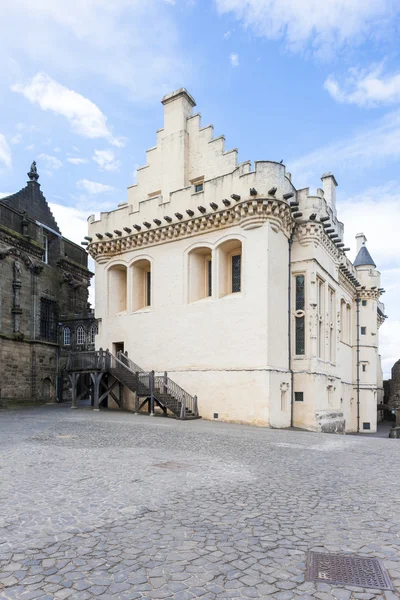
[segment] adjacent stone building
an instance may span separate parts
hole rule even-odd
[[[311,194],[309,188],[297,189],[284,165],[275,161],[237,162],[237,149],[225,150],[223,136],[213,138],[213,126],[201,126],[199,114],[193,114],[194,100],[184,88],[164,97],[164,127],[157,131],[157,144],[147,151],[147,164],[137,170],[137,183],[128,189],[128,202],[111,211],[89,219],[89,252],[96,261],[96,316],[100,320],[96,347],[127,351],[131,359],[146,370],[165,371],[189,393],[197,395],[201,417],[276,427],[296,426],[319,431],[376,431],[378,402],[382,401],[383,389],[377,332],[385,317],[381,298],[380,275],[365,246],[366,236],[358,234],[358,255],[354,265],[346,255],[343,224],[338,219],[335,200],[336,180],[330,172],[322,175],[322,188]]]
[[[17,402],[51,401],[62,397],[63,384],[58,378],[65,354],[71,348],[82,350],[94,348],[94,336],[97,331],[93,312],[88,304],[88,286],[92,275],[88,269],[88,256],[84,249],[63,237],[40,187],[36,163],[33,163],[28,174],[29,180],[26,186],[18,192],[0,200],[0,363],[2,367],[0,382],[0,404],[5,405]]]

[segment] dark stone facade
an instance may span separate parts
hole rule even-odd
[[[64,386],[59,376],[67,354],[70,349],[85,351],[94,348],[95,318],[88,302],[88,287],[92,274],[88,269],[88,256],[84,249],[63,237],[40,187],[35,162],[30,169],[28,185],[18,192],[0,200],[0,363],[2,367],[0,381],[0,405],[48,401],[65,398]],[[64,332],[66,327],[70,328],[70,344],[65,344]]]

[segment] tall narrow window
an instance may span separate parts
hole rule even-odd
[[[346,322],[347,320],[347,343],[350,344],[352,343],[352,321],[351,308],[350,304],[347,304],[346,309],[347,317]]]
[[[318,357],[324,359],[325,351],[324,353],[325,346],[324,341],[324,321],[325,299],[325,284],[321,279],[317,278],[317,353]]]
[[[366,327],[363,327],[362,325],[361,330],[361,335],[366,335]]]
[[[127,269],[125,265],[113,265],[108,272],[108,290],[109,312],[110,315],[114,315],[127,310]]]
[[[340,306],[340,340],[343,342],[347,342],[347,321],[346,304],[344,299],[341,299]]]
[[[334,363],[335,359],[335,322],[336,302],[335,293],[333,289],[329,287],[329,360]]]
[[[216,253],[218,258],[217,263],[218,278],[217,282],[218,288],[217,293],[218,297],[241,292],[243,288],[242,274],[242,243],[238,240],[234,239],[225,242],[218,246]]]
[[[146,298],[146,306],[150,306],[151,304],[151,271],[149,270],[150,271],[146,271],[146,288],[145,292]]]
[[[231,269],[231,279],[232,293],[236,293],[241,291],[241,254],[238,254],[231,257],[232,264]]]
[[[77,345],[81,345],[85,344],[86,338],[85,331],[83,327],[84,326],[78,326],[77,330],[76,331],[76,341]]]
[[[142,259],[135,262],[132,266],[132,311],[136,311],[151,306],[152,302],[152,274],[150,261],[146,259]]]
[[[192,250],[188,256],[188,282],[189,286],[188,293],[188,302],[194,302],[212,296],[212,256],[211,249],[207,247],[199,247]]]
[[[95,324],[93,324],[90,330],[89,339],[89,343],[91,344],[95,344],[95,336],[96,336],[98,332],[97,325]]]
[[[213,260],[209,259],[207,261],[207,294],[210,298],[212,295],[212,261]]]
[[[55,343],[57,340],[57,306],[55,301],[50,300],[42,298],[40,302],[40,338],[46,341]]]
[[[43,235],[43,257],[42,259],[45,264],[48,264],[48,236],[44,234]]]
[[[296,310],[295,315],[295,355],[305,355],[305,311],[304,313],[305,305],[305,275],[297,275],[295,278],[295,306]]]
[[[71,331],[69,327],[65,327],[63,331],[63,344],[66,345],[66,346],[71,344]]]

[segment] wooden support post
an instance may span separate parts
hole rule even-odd
[[[150,415],[154,417],[154,382],[155,374],[154,370],[152,371],[151,371],[149,375],[150,395]]]
[[[163,393],[166,394],[167,394],[168,390],[167,382],[168,378],[167,371],[165,371],[164,374],[163,384],[164,386]]]
[[[195,416],[198,416],[198,406],[197,395],[194,396],[193,411]]]
[[[184,420],[186,417],[186,398],[184,397],[182,401],[181,406],[180,419]]]
[[[93,410],[95,411],[99,411],[99,401],[100,393],[99,395],[100,384],[102,377],[103,373],[92,373],[90,374],[93,384],[93,395],[94,399]]]
[[[71,408],[73,409],[77,409],[77,384],[79,377],[79,373],[74,372],[68,374],[71,383],[72,391],[72,399]]]
[[[119,408],[122,409],[123,407],[123,385],[120,381],[119,383]]]

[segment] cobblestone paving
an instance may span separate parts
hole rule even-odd
[[[22,411],[0,411],[0,599],[137,599],[141,598],[187,600],[270,598],[278,600],[378,599],[395,600],[400,598],[400,441],[386,439],[328,435],[263,429],[205,421],[184,422],[113,412],[72,411],[63,406],[52,406]],[[383,559],[397,592],[304,582],[306,551],[349,552]]]

